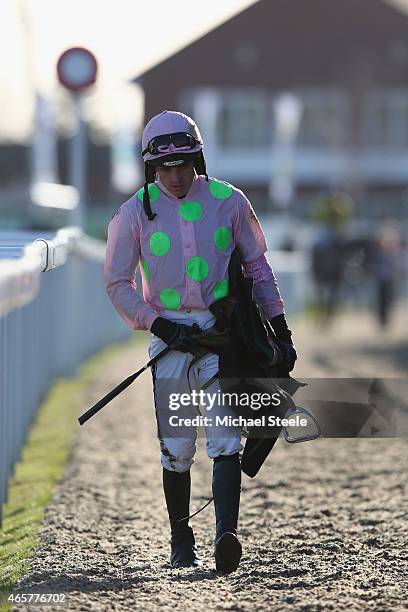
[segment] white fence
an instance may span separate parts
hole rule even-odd
[[[26,232],[0,233],[0,526],[3,505],[7,499],[7,485],[15,464],[19,459],[30,426],[51,380],[58,376],[73,375],[82,361],[105,345],[129,337],[130,330],[115,312],[106,295],[103,279],[103,265],[105,244],[85,236],[76,228],[67,228],[35,240],[35,235]]]

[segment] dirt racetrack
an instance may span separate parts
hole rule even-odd
[[[408,439],[329,439],[292,445],[280,440],[255,480],[244,476],[240,521],[240,535],[244,552],[239,570],[226,578],[215,573],[212,553],[214,511],[212,505],[192,520],[204,565],[202,569],[172,570],[169,565],[168,523],[161,486],[161,470],[153,409],[150,373],[146,374],[78,432],[65,474],[48,509],[41,533],[41,544],[33,555],[30,572],[18,587],[27,592],[66,593],[66,608],[70,610],[290,610],[363,610],[390,611],[408,609],[408,502],[407,489]],[[406,316],[401,309],[390,330],[382,336],[368,315],[346,316],[324,331],[302,324],[294,329],[299,358],[294,376],[371,376],[406,377],[408,342]],[[86,409],[146,360],[146,346],[126,348],[89,388],[82,404]],[[192,509],[197,508],[211,496],[211,466],[202,444],[192,471],[193,488]]]

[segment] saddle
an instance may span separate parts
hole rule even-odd
[[[264,406],[255,412],[250,406],[231,400],[228,404],[237,414],[247,419],[275,416],[283,418],[289,410],[297,410],[291,397],[298,388],[303,385],[291,377],[281,362],[281,354],[275,342],[274,332],[268,323],[264,323],[252,294],[253,279],[243,277],[241,252],[236,248],[232,254],[228,270],[229,282],[229,295],[212,303],[209,308],[216,318],[215,326],[207,331],[194,336],[198,346],[202,349],[202,354],[215,353],[219,355],[219,372],[203,386],[207,388],[218,378],[222,393],[232,397],[251,396],[255,393],[279,394],[279,404],[275,406]],[[252,478],[256,475],[272,449],[281,432],[282,427],[260,426],[251,426],[242,433],[247,437],[241,463],[242,471]],[[197,358],[201,355],[198,351]]]

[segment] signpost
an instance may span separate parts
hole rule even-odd
[[[97,62],[95,56],[87,49],[80,47],[73,47],[66,50],[60,57],[57,64],[57,71],[60,82],[69,90],[74,93],[80,93],[96,81],[97,69]]]
[[[301,101],[297,97],[290,93],[286,93],[279,96],[276,100],[274,106],[275,123],[276,129],[275,145],[273,151],[273,170],[271,174],[270,191],[270,196],[277,204],[282,209],[287,211],[293,197],[295,184],[294,161],[294,146],[300,124],[302,113],[302,106]]]
[[[70,183],[78,190],[79,198],[78,206],[73,209],[72,218],[72,224],[83,228],[84,222],[84,212],[86,197],[86,137],[85,126],[82,115],[82,101],[81,94],[90,86],[95,83],[97,74],[97,62],[95,56],[88,50],[82,47],[72,47],[63,52],[57,63],[57,72],[60,83],[71,92],[73,100],[76,128],[70,149]]]
[[[275,141],[272,150],[272,169],[269,190],[271,199],[278,205],[282,212],[283,230],[284,244],[286,248],[294,243],[291,237],[290,207],[295,191],[296,174],[295,169],[295,143],[300,125],[303,110],[301,100],[291,93],[284,93],[277,98],[274,104],[275,126]]]

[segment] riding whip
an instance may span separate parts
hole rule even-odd
[[[81,426],[87,421],[131,384],[136,378],[150,367],[171,350],[172,350],[172,346],[168,346],[150,360],[148,363],[135,373],[130,376],[123,381],[82,415],[78,419]]]

